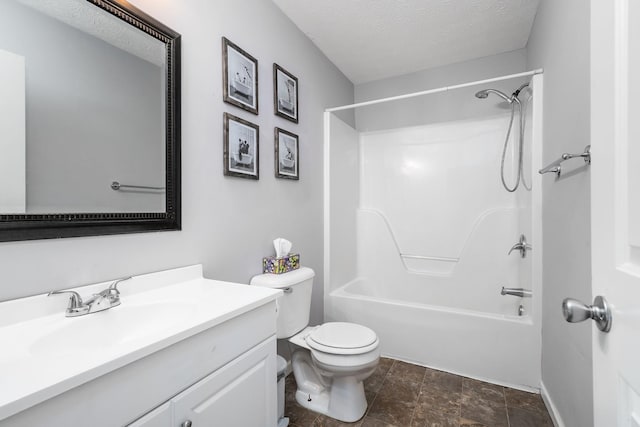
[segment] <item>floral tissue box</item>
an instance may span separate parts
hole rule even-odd
[[[276,257],[269,257],[263,258],[263,273],[280,274],[288,272],[299,268],[300,264],[300,254],[290,254],[286,256],[278,258]]]

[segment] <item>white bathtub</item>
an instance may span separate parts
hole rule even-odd
[[[367,292],[368,286],[363,279],[356,279],[330,293],[326,321],[338,320],[356,322],[372,328],[378,334],[383,355],[458,374],[524,390],[538,390],[540,377],[539,328],[533,324],[531,316],[503,315],[490,314],[460,309],[453,309],[419,303],[374,297]]]

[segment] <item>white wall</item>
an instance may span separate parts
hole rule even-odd
[[[356,112],[356,128],[361,131],[369,131],[401,127],[422,125],[432,123],[473,118],[486,113],[486,102],[469,102],[476,91],[490,87],[498,89],[510,94],[527,79],[522,80],[491,83],[485,87],[474,87],[400,101],[360,108]],[[521,72],[526,70],[526,51],[522,49],[514,51],[472,60],[358,85],[355,89],[355,97],[357,102],[410,93]]]
[[[195,263],[203,263],[206,277],[247,283],[252,276],[261,272],[261,258],[274,252],[270,240],[282,236],[294,242],[294,250],[301,253],[301,263],[316,270],[311,322],[320,322],[323,316],[322,171],[323,111],[325,107],[353,103],[353,86],[281,12],[272,2],[261,0],[174,1],[164,0],[134,0],[134,4],[182,34],[182,231],[8,243],[0,243],[0,269],[3,273],[0,301],[72,286]],[[221,57],[221,38],[223,34],[259,60],[259,117],[222,102]],[[222,176],[222,118],[224,110],[260,125],[260,181]],[[272,82],[272,62],[276,62],[299,78],[300,123],[296,125],[273,115]],[[300,181],[274,179],[273,126],[279,126],[300,136]]]
[[[542,381],[565,426],[593,426],[592,413],[591,323],[569,324],[563,320],[560,307],[563,297],[574,297],[586,302],[591,302],[590,249],[590,174],[580,161],[565,164],[567,168],[581,167],[573,173],[567,173],[557,182],[552,174],[543,177],[543,270]],[[553,161],[564,152],[581,152],[589,142],[590,93],[589,56],[590,12],[589,3],[581,0],[542,0],[534,24],[528,47],[528,63],[530,68],[544,67],[545,90],[544,97],[544,124],[543,163]]]

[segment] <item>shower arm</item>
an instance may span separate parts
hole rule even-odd
[[[529,83],[525,83],[521,85],[512,95],[513,96],[517,99],[521,91],[525,88],[529,86]]]

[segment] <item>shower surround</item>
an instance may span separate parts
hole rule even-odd
[[[535,75],[531,81],[532,91],[528,110],[524,146],[524,175],[531,192],[522,186],[514,193],[506,192],[500,182],[500,162],[509,116],[505,106],[478,100],[472,96],[459,96],[467,103],[484,103],[484,114],[457,120],[359,132],[327,112],[325,132],[325,313],[326,321],[353,321],[374,329],[380,338],[382,351],[384,355],[459,374],[528,390],[538,389],[540,378],[540,272],[541,260],[540,175],[531,173],[540,158],[542,75]],[[519,251],[508,252],[523,233],[534,248],[522,258]],[[517,154],[511,148],[507,153],[507,180],[514,180],[517,172]],[[499,294],[502,287],[532,289],[532,299]],[[516,88],[519,81],[506,81]]]

